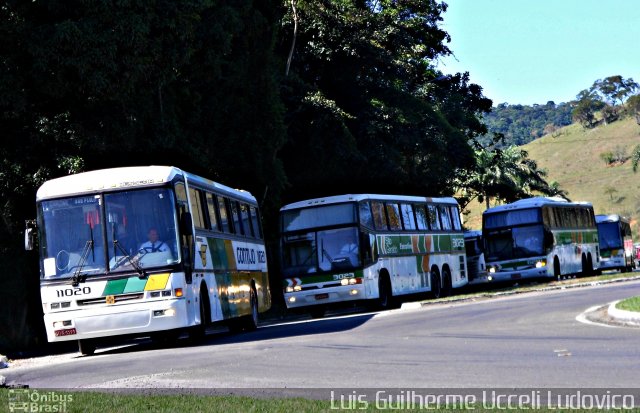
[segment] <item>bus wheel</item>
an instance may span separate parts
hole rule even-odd
[[[379,278],[379,307],[384,310],[393,308],[393,304],[394,302],[390,279],[388,274],[386,271],[382,271]]]
[[[578,275],[580,276],[578,277],[588,277],[590,274],[588,267],[588,262],[586,257],[585,254],[582,254],[582,258],[581,263],[582,266],[581,271]]]
[[[562,275],[561,275],[559,262],[557,257],[555,258],[554,259],[554,277],[556,281],[558,281],[562,280]]]
[[[431,292],[432,298],[436,299],[441,297],[441,287],[439,271],[438,271],[437,267],[433,267],[431,273],[430,277],[431,287]]]
[[[440,297],[446,297],[452,294],[452,283],[451,276],[449,268],[446,265],[443,269],[443,285],[441,291]]]
[[[206,328],[210,321],[210,309],[209,302],[206,285],[202,284],[200,290],[199,304],[200,318],[200,324],[193,327],[189,334],[190,338],[195,340],[199,340],[204,338],[206,334]]]
[[[324,317],[325,313],[325,309],[326,308],[319,306],[309,310],[309,315],[310,313],[311,318],[315,319],[319,319]]]
[[[256,330],[258,326],[259,311],[258,306],[257,294],[254,287],[252,285],[250,292],[250,300],[251,312],[245,319],[244,326],[245,330],[250,331]]]
[[[96,348],[96,344],[94,340],[86,339],[82,339],[84,340],[78,340],[78,344],[79,352],[84,356],[94,355]]]

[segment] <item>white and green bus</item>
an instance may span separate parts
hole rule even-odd
[[[551,278],[560,279],[569,275],[590,275],[597,271],[600,259],[596,224],[592,205],[586,202],[572,203],[560,198],[535,197],[487,209],[483,214],[483,235],[485,246],[485,259],[491,281],[513,281],[532,278]]]
[[[230,188],[173,167],[149,166],[108,169],[81,173],[47,181],[37,191],[37,221],[28,222],[25,237],[26,249],[33,248],[36,232],[39,240],[41,293],[47,337],[50,342],[77,340],[82,354],[92,354],[100,338],[123,335],[143,335],[162,338],[175,337],[186,330],[197,336],[204,335],[206,326],[213,321],[225,321],[234,330],[257,328],[258,313],[268,310],[271,304],[265,249],[258,206],[254,197],[247,192]]]
[[[600,270],[619,270],[624,273],[630,271],[635,267],[634,250],[631,227],[627,219],[616,214],[610,215],[596,215],[601,259],[600,264]]]
[[[404,295],[430,292],[436,297],[451,293],[452,289],[461,287],[467,284],[464,240],[457,201],[453,198],[432,198],[405,196],[360,194],[336,196],[302,201],[284,206],[280,211],[280,231],[281,266],[285,301],[289,309],[305,308],[314,316],[321,316],[327,306],[359,300],[374,300],[384,309],[397,303],[397,298]]]

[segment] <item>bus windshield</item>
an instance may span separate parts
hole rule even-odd
[[[604,223],[598,223],[598,233],[600,249],[605,250],[623,248],[623,241],[621,236],[618,222],[606,222]]]
[[[283,276],[289,277],[328,271],[347,271],[355,269],[361,265],[359,250],[358,231],[356,227],[306,232],[283,236],[282,256],[283,266]]]
[[[544,227],[541,225],[533,225],[501,230],[485,232],[486,248],[485,255],[489,261],[500,260],[504,260],[533,257],[544,255]]]
[[[45,278],[61,278],[81,275],[86,276],[102,274],[112,271],[129,271],[136,269],[164,266],[179,262],[174,200],[172,191],[167,188],[159,188],[78,197],[40,202],[39,215],[41,237],[42,272]],[[155,232],[157,238],[151,248],[144,248],[150,240],[151,232]]]

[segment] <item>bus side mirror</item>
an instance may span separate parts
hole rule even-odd
[[[185,236],[193,236],[192,219],[191,214],[188,212],[182,212],[181,216],[180,217],[180,230],[182,235]]]
[[[24,244],[25,250],[30,251],[34,249],[35,239],[36,232],[35,221],[30,220],[26,221],[26,226],[24,236]]]

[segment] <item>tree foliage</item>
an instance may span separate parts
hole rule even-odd
[[[473,154],[469,143],[485,130],[477,116],[490,110],[491,101],[482,96],[480,87],[469,82],[468,74],[444,76],[433,67],[433,59],[451,53],[445,44],[449,37],[438,25],[447,5],[434,1],[412,0],[399,2],[389,0],[372,2],[321,0],[296,2],[297,34],[289,74],[283,87],[283,98],[287,107],[288,141],[282,153],[288,178],[292,186],[291,199],[345,192],[382,191],[400,193],[431,194],[452,193],[451,182],[458,168],[470,168],[473,164]],[[283,36],[279,49],[283,56],[289,53],[295,23],[291,7],[283,22]]]
[[[556,181],[551,185],[546,182],[546,171],[539,168],[536,162],[528,158],[528,152],[513,145],[503,149],[495,147],[491,149],[487,148],[475,151],[476,168],[465,175],[461,175],[461,179],[458,184],[461,195],[461,204],[464,209],[473,200],[485,203],[486,208],[490,208],[490,201],[494,199],[500,202],[511,202],[538,194],[550,196],[561,196],[566,198],[567,193],[560,188]]]
[[[494,107],[492,111],[484,116],[484,120],[490,134],[484,136],[479,140],[486,146],[491,143],[491,133],[501,133],[504,137],[504,142],[499,147],[518,146],[523,145],[546,134],[551,133],[561,127],[571,124],[572,120],[571,116],[572,106],[568,103],[555,104],[552,100],[543,105],[525,105],[502,103]]]

